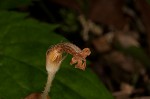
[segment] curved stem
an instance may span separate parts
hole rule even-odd
[[[46,85],[42,95],[42,99],[47,99],[48,94],[50,90],[52,82],[55,76],[56,72],[48,72],[48,76]]]

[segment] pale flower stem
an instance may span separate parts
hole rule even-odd
[[[42,95],[42,99],[47,99],[48,94],[50,91],[50,87],[51,89],[52,82],[55,76],[56,72],[48,72],[48,76],[46,85]]]

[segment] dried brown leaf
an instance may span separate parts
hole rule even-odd
[[[124,16],[123,9],[122,11],[124,4],[124,0],[90,0],[90,4],[89,19],[90,19],[95,22],[99,22],[115,28],[118,29],[123,29],[124,26],[128,23],[128,19]]]
[[[127,83],[121,83],[121,91],[129,95],[131,95],[134,89],[135,88]]]
[[[117,35],[117,38],[119,42],[122,46],[126,48],[132,46],[134,46],[139,47],[140,45],[137,40],[129,35],[121,34],[121,33]]]
[[[102,52],[100,53],[106,52],[112,49],[111,46],[112,41],[113,37],[113,34],[111,33],[108,34],[98,38],[95,38],[92,42],[95,48],[98,52]]]

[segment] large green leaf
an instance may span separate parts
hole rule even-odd
[[[45,53],[48,47],[51,45],[58,43],[62,41],[67,41],[62,37],[56,34],[52,31],[58,26],[39,22],[35,20],[31,19],[26,19],[27,14],[22,14],[14,12],[0,12],[0,68],[0,99],[21,99],[33,92],[42,92],[44,88],[47,78],[45,67]],[[50,95],[52,99],[113,99],[112,95],[108,92],[104,86],[98,79],[94,73],[90,69],[86,69],[86,71],[83,71],[76,69],[69,65],[69,61],[71,57],[67,57],[67,58],[63,63],[54,80]]]

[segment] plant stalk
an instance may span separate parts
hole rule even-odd
[[[55,73],[48,73],[48,76],[46,85],[42,95],[42,99],[47,99],[47,97],[51,87],[53,79],[54,79],[56,71]]]

